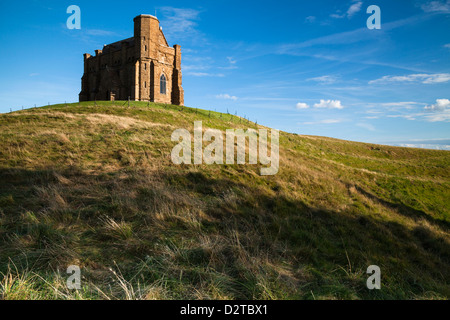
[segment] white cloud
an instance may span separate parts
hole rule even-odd
[[[305,18],[305,22],[311,23],[315,22],[316,18],[315,16],[309,16]]]
[[[450,42],[449,44],[445,44],[444,47],[445,48],[449,48],[450,50]]]
[[[428,106],[427,105],[424,109],[426,110],[433,111],[443,111],[450,110],[450,100],[448,99],[437,99],[435,104]]]
[[[450,150],[450,145],[431,144],[418,144],[404,143],[401,143],[397,144],[391,144],[395,146],[396,146],[412,148],[434,149],[437,150]]]
[[[442,83],[450,81],[450,73],[443,73],[441,74],[414,74],[403,76],[384,76],[381,78],[375,80],[369,81],[369,84],[385,83],[398,82],[407,82],[411,83],[416,82],[421,82],[424,84],[429,84]]]
[[[330,17],[338,19],[345,18],[345,17],[350,18],[360,11],[361,11],[362,3],[361,1],[356,1],[358,2],[353,1],[356,2],[352,4],[346,12],[341,14],[339,10],[337,13],[335,13],[330,15]]]
[[[359,1],[351,5],[349,9],[347,11],[347,16],[350,18],[355,14],[359,12],[361,10],[362,2]]]
[[[328,75],[325,75],[323,76],[312,78],[307,79],[307,81],[314,81],[319,82],[325,84],[330,84],[336,82],[336,77]]]
[[[445,1],[447,2],[443,1],[444,2],[438,1],[431,1],[421,6],[422,10],[426,12],[432,12],[445,13],[450,12],[450,0]]]
[[[235,101],[239,98],[238,97],[229,95],[230,94],[220,94],[215,96],[217,97],[215,98],[222,99],[231,100]]]
[[[430,122],[450,121],[450,100],[448,99],[436,99],[436,103],[428,106],[424,107],[425,110],[429,112],[429,113],[424,115],[425,119]]]
[[[326,119],[324,120],[312,122],[304,122],[303,124],[307,125],[324,124],[334,124],[342,122],[342,120],[338,119]]]
[[[320,99],[320,102],[313,105],[313,108],[318,108],[337,109],[342,109],[344,108],[342,105],[340,100],[328,100]],[[306,109],[311,108],[309,107],[311,106],[306,103],[300,102],[296,104],[296,108],[299,109]]]
[[[337,109],[341,109],[345,108],[341,105],[341,101],[337,100],[325,100],[321,99],[319,103],[314,104],[313,108],[320,108]]]
[[[299,103],[296,104],[296,108],[299,109],[306,109],[310,107],[308,104],[299,102]]]

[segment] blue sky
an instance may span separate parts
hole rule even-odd
[[[181,44],[183,53],[182,64],[185,105],[239,114],[259,123],[289,132],[333,137],[356,141],[450,149],[450,0],[430,1],[407,0],[373,1],[234,1],[230,0],[200,1],[74,1],[1,1],[0,6],[0,43],[0,112],[56,103],[77,101],[83,69],[83,52],[92,53],[105,44],[133,36],[133,18],[140,14],[156,14],[170,45]],[[81,30],[69,30],[66,26],[68,5],[78,5],[81,9]],[[381,30],[369,30],[366,25],[368,5],[378,5],[381,10]]]

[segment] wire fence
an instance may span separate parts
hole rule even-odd
[[[176,110],[180,112],[187,112],[205,116],[211,119],[217,119],[230,122],[242,124],[249,124],[252,122],[257,126],[258,122],[256,118],[254,122],[246,115],[240,117],[236,109],[233,115],[230,113],[228,107],[226,113],[209,110],[194,108],[183,106],[179,106],[168,104],[162,104],[158,103],[159,106],[161,106],[165,109],[169,109]],[[130,98],[127,100],[111,100],[110,102],[111,106],[117,106],[130,108],[135,107],[142,107],[142,101],[138,101],[132,100]],[[22,106],[14,109],[10,107],[9,109],[9,113],[31,109],[35,109],[40,108],[35,104],[29,108]],[[76,105],[81,106],[83,102],[68,103],[65,100],[64,103],[59,103],[54,105],[64,105],[66,108],[70,105]],[[100,106],[104,106],[106,101],[102,101],[97,104],[97,99],[93,101],[86,101],[83,103],[89,102],[93,102],[95,107]],[[152,102],[146,101],[146,106],[150,108]],[[50,106],[50,102],[48,102],[46,106]],[[136,101],[139,104],[136,106]]]

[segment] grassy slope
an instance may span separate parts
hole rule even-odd
[[[177,128],[188,128],[192,133],[194,120],[203,120],[203,127],[223,129],[257,127],[236,117],[201,110],[135,102],[132,108],[99,102],[44,107],[0,115],[0,273],[0,297],[9,299],[22,298],[145,298],[314,299],[450,298],[450,254],[449,237],[450,215],[450,152],[382,146],[280,132],[280,171],[276,176],[263,177],[259,175],[259,167],[250,165],[224,165],[176,166],[171,163],[170,153],[174,143],[170,141],[171,132]],[[76,292],[65,290],[65,268],[71,264],[81,265],[83,290]],[[372,264],[380,265],[382,273],[382,290],[367,291],[365,269]]]

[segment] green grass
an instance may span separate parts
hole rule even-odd
[[[203,120],[203,128],[259,128],[256,124],[236,116],[192,108],[133,101],[130,108],[122,101],[55,105],[0,115],[0,298],[7,299],[448,299],[450,295],[450,190],[450,152],[392,147],[280,132],[280,170],[276,176],[259,176],[259,165],[174,165],[169,158],[174,144],[170,139],[173,129],[186,128],[192,133],[194,121]],[[82,272],[82,290],[72,291],[65,287],[67,265],[80,265]],[[373,264],[380,266],[382,290],[369,291],[365,285],[367,267]]]

